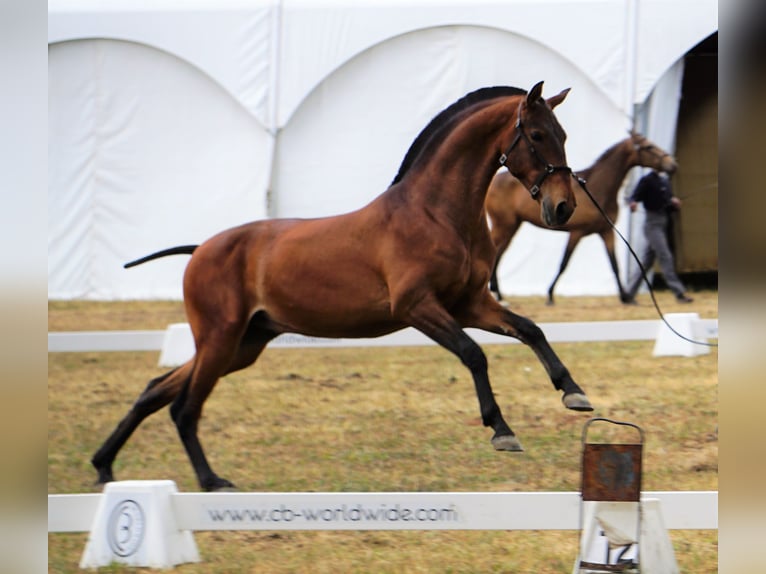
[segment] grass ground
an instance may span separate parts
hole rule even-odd
[[[481,426],[471,378],[456,358],[440,348],[268,350],[253,367],[223,379],[207,403],[200,432],[213,467],[246,491],[578,491],[582,426],[590,415],[565,410],[533,353],[523,345],[489,345],[485,347],[497,400],[526,449],[524,453],[496,453],[489,444],[491,432]],[[194,534],[204,562],[178,567],[180,573],[268,572],[453,573],[493,572],[549,574],[571,572],[579,537],[578,532],[201,532]],[[652,341],[610,343],[555,344],[556,351],[595,404],[595,415],[638,423],[646,432],[643,486],[644,490],[718,490],[717,349],[697,357],[651,357]],[[48,493],[95,492],[95,473],[87,461],[150,379],[163,371],[156,366],[158,353],[49,353],[48,412]],[[147,419],[121,452],[114,469],[120,479],[171,478],[183,492],[198,490],[194,476],[166,411]],[[180,302],[118,303],[49,302],[49,330],[159,329],[184,319]],[[559,298],[556,307],[546,307],[542,298],[512,299],[513,309],[539,322],[657,318],[647,296],[637,306],[625,307],[614,298]],[[682,572],[707,574],[717,572],[717,531],[672,531],[671,536]],[[75,573],[87,534],[50,534],[48,572]],[[695,292],[693,305],[678,305],[667,292],[657,295],[664,312],[693,311],[704,317],[717,317],[717,292]],[[105,572],[128,572],[126,568],[110,567]]]

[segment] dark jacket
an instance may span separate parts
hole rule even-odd
[[[666,176],[661,176],[656,171],[651,171],[640,180],[629,199],[630,202],[643,203],[646,210],[654,212],[662,212],[670,210],[673,208],[671,201],[673,196],[670,181]]]

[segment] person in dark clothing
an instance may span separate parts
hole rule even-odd
[[[646,214],[643,229],[647,244],[640,262],[644,269],[648,271],[657,259],[666,283],[675,295],[678,302],[689,303],[694,300],[687,296],[685,287],[675,272],[673,255],[668,244],[667,231],[669,213],[680,208],[681,200],[673,195],[669,179],[666,175],[653,170],[641,179],[628,200],[631,211],[636,211],[638,204],[643,203]],[[634,302],[634,298],[642,282],[641,271],[637,270],[636,274],[628,283],[627,293],[629,297],[629,302]]]

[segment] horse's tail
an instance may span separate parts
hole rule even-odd
[[[184,245],[170,248],[156,252],[133,261],[124,264],[124,268],[130,268],[155,259],[171,255],[182,254],[191,255],[199,245]]]

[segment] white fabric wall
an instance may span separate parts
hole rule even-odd
[[[130,42],[106,40],[85,40],[54,44],[49,51],[49,296],[57,298],[179,298],[184,256],[127,271],[122,269],[122,263],[167,246],[199,242],[224,228],[266,215],[264,198],[274,141],[255,120],[216,84],[187,63],[158,50]]]
[[[278,125],[285,125],[306,97],[335,70],[364,51],[398,36],[422,30],[452,26],[467,26],[501,30],[527,38],[546,47],[568,61],[598,85],[615,105],[621,106],[625,99],[626,49],[624,31],[628,15],[625,0],[388,0],[374,3],[355,0],[285,0],[280,4],[282,25],[279,70]],[[492,59],[511,76],[518,66],[534,65],[532,58],[524,54],[510,54],[491,46],[487,51],[473,54],[471,64],[476,65]],[[501,84],[513,85],[508,79]]]
[[[684,51],[717,29],[716,0],[633,0],[485,0],[479,3],[456,0],[393,0],[373,4],[342,0],[111,0],[50,0],[49,19],[49,297],[110,299],[180,297],[185,256],[170,258],[125,271],[123,262],[172,245],[201,242],[213,233],[243,221],[272,216],[318,216],[355,209],[385,190],[411,142],[433,115],[473,88],[499,84],[528,88],[545,79],[547,96],[572,86],[572,92],[556,113],[567,131],[569,163],[576,168],[586,167],[606,148],[623,137],[630,126],[634,101],[639,103]],[[519,232],[501,267],[501,283],[508,294],[543,294],[556,271],[566,234],[529,228]],[[562,294],[613,294],[614,283],[599,239],[583,240],[556,291]],[[675,32],[657,34],[659,14]]]

